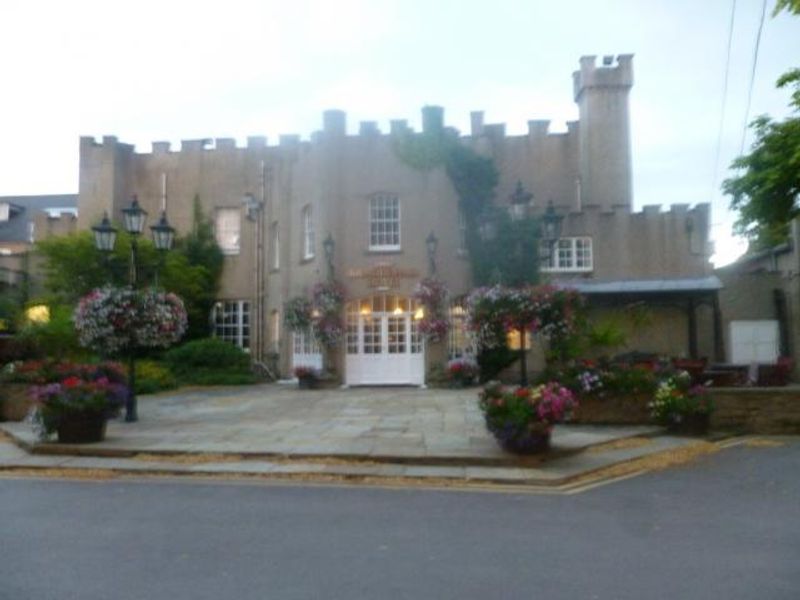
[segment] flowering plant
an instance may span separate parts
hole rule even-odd
[[[467,326],[475,332],[482,346],[490,348],[504,345],[508,333],[514,331],[529,331],[550,338],[564,338],[573,332],[583,305],[581,297],[575,292],[545,286],[526,288],[509,288],[498,285],[490,288],[478,288],[471,293],[467,301]]]
[[[323,345],[331,347],[338,344],[343,334],[342,311],[346,294],[344,288],[339,282],[331,280],[323,283],[316,284],[312,290],[311,313],[311,322],[315,336]]]
[[[62,419],[69,415],[78,414],[100,414],[107,418],[117,415],[128,394],[127,386],[113,382],[104,376],[91,380],[72,375],[58,382],[33,387],[32,394],[35,405],[30,418],[39,436],[43,439],[57,430]]]
[[[308,330],[312,322],[312,305],[310,300],[302,296],[298,296],[289,300],[285,305],[284,310],[284,321],[290,331],[304,331]]]
[[[674,426],[679,424],[691,415],[710,415],[714,409],[713,403],[708,393],[707,387],[703,385],[692,385],[691,375],[685,371],[681,371],[659,382],[653,400],[650,404],[651,415],[658,423],[667,426]]]
[[[450,360],[447,364],[447,368],[446,372],[449,379],[454,382],[464,385],[468,385],[473,383],[479,374],[479,367],[475,360],[471,358],[457,358]]]
[[[423,317],[417,321],[418,330],[431,342],[441,341],[446,336],[449,329],[449,321],[446,313],[448,292],[446,287],[442,281],[434,277],[429,277],[419,281],[412,296],[423,306]]]
[[[315,379],[319,377],[319,372],[315,367],[305,366],[301,365],[294,368],[294,375],[299,379]]]
[[[114,362],[103,362],[96,364],[79,364],[51,359],[40,360],[19,361],[8,363],[0,372],[0,381],[7,383],[24,383],[40,385],[48,383],[60,382],[64,379],[74,376],[86,380],[92,381],[105,377],[111,382],[123,384],[128,380],[121,364]]]
[[[168,347],[182,338],[187,328],[187,315],[182,301],[174,294],[150,290],[143,292],[110,286],[94,290],[81,299],[74,313],[74,320],[80,343],[84,346],[106,355],[117,354],[132,347]]]
[[[571,391],[557,382],[552,381],[535,387],[507,387],[497,382],[490,382],[479,395],[479,405],[484,415],[487,427],[503,446],[508,449],[521,452],[532,451],[542,443],[540,439],[549,435],[554,425],[570,417],[578,402]]]

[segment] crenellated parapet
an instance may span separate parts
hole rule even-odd
[[[616,56],[603,56],[600,66],[596,64],[597,57],[593,55],[581,57],[579,62],[580,66],[579,70],[573,73],[573,88],[574,100],[578,102],[585,91],[592,88],[619,88],[630,89],[633,84],[632,54],[623,54]]]

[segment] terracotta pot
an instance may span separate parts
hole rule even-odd
[[[61,443],[91,443],[103,441],[105,437],[107,418],[104,413],[92,412],[83,412],[79,413],[67,413],[60,418],[57,429],[58,441]]]
[[[30,396],[30,385],[22,383],[4,383],[0,388],[0,420],[11,421],[23,421],[33,404],[33,400]]]

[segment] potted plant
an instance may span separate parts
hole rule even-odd
[[[318,370],[309,366],[298,366],[294,368],[294,374],[298,381],[298,385],[300,389],[316,389],[318,385],[320,374]]]
[[[709,395],[707,387],[703,385],[692,385],[692,377],[687,371],[681,371],[676,374],[670,376],[660,382],[655,392],[654,398],[650,405],[652,418],[658,423],[675,432],[698,435],[705,434],[709,428],[710,416],[714,408],[712,400]]]
[[[52,433],[57,433],[58,441],[62,443],[88,443],[102,441],[105,436],[106,423],[109,418],[117,416],[127,396],[127,388],[123,384],[112,382],[106,375],[93,380],[71,375],[61,381],[31,388],[35,406],[31,416],[34,426],[41,439],[47,439]]]
[[[479,374],[479,367],[476,361],[470,358],[458,358],[450,360],[447,364],[446,374],[451,386],[460,388],[474,384]]]
[[[487,428],[505,450],[519,454],[534,454],[549,450],[551,433],[554,425],[567,419],[578,405],[575,397],[569,389],[553,381],[534,387],[508,387],[496,382],[490,383],[481,391],[479,405],[484,415]]]

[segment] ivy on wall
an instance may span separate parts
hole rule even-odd
[[[474,284],[478,286],[497,284],[516,286],[536,283],[538,279],[538,220],[531,218],[512,220],[506,211],[494,205],[493,200],[499,177],[494,161],[460,142],[458,132],[450,127],[444,130],[424,133],[403,132],[394,138],[393,147],[396,154],[403,163],[416,170],[427,171],[440,167],[444,168],[459,198],[459,205],[466,222],[466,243],[471,265]]]

